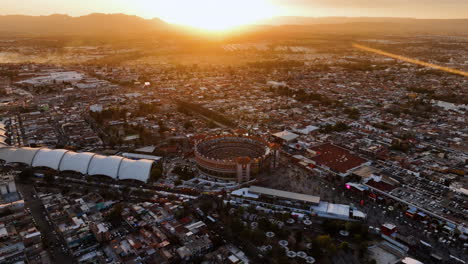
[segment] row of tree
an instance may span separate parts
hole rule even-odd
[[[223,115],[216,112],[208,109],[198,104],[191,103],[184,101],[180,100],[176,100],[176,102],[178,106],[179,111],[184,112],[190,112],[192,111],[200,114],[210,119],[229,127],[234,127],[236,126],[235,122],[231,120]]]

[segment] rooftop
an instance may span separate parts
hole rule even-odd
[[[320,197],[309,195],[291,192],[273,189],[256,186],[252,186],[249,188],[249,192],[260,194],[268,195],[277,197],[301,201],[311,203],[318,204],[320,201]]]
[[[288,131],[284,131],[273,134],[272,135],[283,140],[287,141],[291,141],[299,137],[300,136],[296,134]]]
[[[330,143],[326,143],[324,144],[309,148],[314,151],[315,151],[317,155],[311,158],[313,160],[319,164],[328,167],[333,170],[341,173],[345,173],[350,170],[357,167],[368,161],[356,155],[351,153],[350,151],[332,144]]]

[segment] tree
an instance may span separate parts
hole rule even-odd
[[[359,120],[360,114],[360,113],[358,109],[356,108],[346,108],[344,111],[344,113],[348,115],[349,118],[357,120],[358,118]]]
[[[231,227],[233,233],[237,235],[238,234],[244,229],[244,227],[242,223],[239,218],[235,217],[237,218],[232,219],[231,225],[227,225]]]
[[[390,149],[398,151],[407,152],[409,149],[409,145],[406,143],[404,143],[399,140],[395,139],[396,140],[393,140],[391,145],[390,148]]]
[[[264,241],[265,237],[265,233],[257,229],[251,232],[251,240],[254,244],[259,245]]]
[[[153,182],[155,182],[161,178],[163,174],[162,170],[159,168],[153,168],[151,171],[150,181]]]
[[[48,174],[46,175],[45,175],[44,179],[47,184],[50,185],[54,183],[55,181],[55,177],[49,174]]]
[[[328,235],[321,235],[316,238],[318,243],[320,247],[324,248],[328,248],[332,242],[331,239],[332,238]]]
[[[191,166],[183,166],[185,167],[180,166],[176,166],[173,170],[173,173],[177,174],[181,179],[185,180],[189,180],[195,177],[195,172],[189,167]]]
[[[186,121],[183,126],[184,126],[185,129],[188,129],[193,127],[193,125],[191,121]]]
[[[28,183],[31,177],[32,178],[34,176],[34,172],[33,169],[29,168],[25,168],[19,175],[19,181],[23,183]]]
[[[122,216],[121,216],[123,209],[123,207],[121,203],[114,205],[110,212],[105,216],[106,221],[113,223],[116,223],[121,221],[122,220]]]
[[[290,263],[290,262],[287,256],[286,256],[284,248],[282,248],[275,244],[272,249],[271,251],[271,255],[272,255],[271,259],[274,260],[274,263],[281,264],[285,263]]]
[[[322,226],[327,233],[333,235],[337,233],[338,233],[339,230],[342,229],[342,223],[338,221],[334,220],[327,220],[329,219],[325,220],[324,221],[322,225]]]
[[[177,186],[181,185],[182,184],[182,180],[178,179],[174,181],[174,185]]]
[[[339,247],[339,249],[346,251],[349,249],[349,243],[345,241],[341,243]]]
[[[158,121],[159,131],[159,133],[163,133],[167,131],[168,131],[168,129],[162,121],[160,121],[162,120]]]
[[[295,237],[297,245],[298,244],[299,244],[301,243],[303,239],[303,235],[302,231],[298,231],[300,232],[296,232]]]
[[[251,235],[251,231],[250,233],[249,229],[243,229],[240,234],[240,238],[247,241],[248,240],[250,240]]]
[[[212,201],[210,200],[203,200],[200,206],[200,208],[203,212],[207,213],[213,206],[212,205]]]
[[[207,125],[209,129],[210,128],[215,128],[218,126],[213,122],[215,121],[210,120]]]
[[[155,182],[163,176],[163,164],[160,160],[156,165],[152,166],[150,174],[150,180],[151,182]]]
[[[326,251],[328,255],[330,255],[336,252],[336,247],[333,243],[331,237],[328,235],[321,235],[316,238],[317,243],[320,247],[322,250]]]
[[[367,242],[363,242],[359,243],[359,256],[362,257],[364,256],[367,250],[368,245]]]

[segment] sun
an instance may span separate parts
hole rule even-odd
[[[273,6],[264,0],[166,0],[157,5],[158,11],[158,16],[169,23],[184,25],[212,31],[226,30],[251,23],[261,19],[271,17],[274,13]]]

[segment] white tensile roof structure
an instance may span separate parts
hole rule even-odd
[[[95,155],[92,159],[89,165],[88,170],[88,175],[103,175],[111,177],[115,179],[118,177],[118,173],[120,164],[123,159],[123,157],[115,156],[111,156]]]
[[[45,167],[61,171],[73,171],[88,175],[103,175],[118,179],[125,180],[129,179],[147,182],[150,177],[151,169],[154,161],[145,159],[137,160],[133,160],[118,156],[104,156],[88,152],[78,153],[71,151],[62,149],[34,148],[17,148],[0,145],[0,160],[4,160],[6,164],[11,163],[22,163],[34,167]]]
[[[149,160],[135,160],[126,159],[122,160],[118,174],[118,178],[122,180],[127,179],[132,179],[141,181],[146,182],[149,178],[150,173],[153,162]]]
[[[39,148],[32,148],[27,147],[23,148],[6,148],[7,150],[5,159],[4,159],[6,163],[23,163],[28,165],[31,166],[34,158],[36,154],[39,150]]]
[[[58,170],[62,158],[68,150],[60,149],[53,150],[51,149],[41,148],[36,154],[32,162],[32,167],[46,167]]]
[[[0,160],[3,160],[7,163],[9,163],[9,158],[12,152],[16,150],[16,149],[11,147],[5,146],[7,147],[1,147],[0,150]]]
[[[96,154],[88,152],[79,153],[71,152],[72,151],[65,153],[60,164],[59,170],[62,171],[73,171],[78,172],[83,174],[87,174],[89,164],[94,155],[96,155]]]

